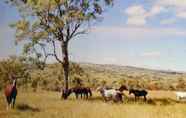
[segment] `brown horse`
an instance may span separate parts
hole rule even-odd
[[[125,91],[123,90],[128,90],[126,86],[125,85],[121,85],[119,89],[115,89],[121,92]]]
[[[67,90],[68,91],[63,91],[62,96],[64,99],[68,99],[66,98],[72,93],[74,93],[76,97],[77,100],[79,95],[81,96],[81,99],[84,98],[88,99],[89,95],[91,97],[92,96],[92,92],[90,88],[88,87],[74,87]]]
[[[10,106],[11,109],[11,105],[13,109],[14,108],[17,94],[16,81],[16,79],[14,79],[12,84],[7,85],[4,92],[7,102],[8,106],[7,104],[7,110]]]

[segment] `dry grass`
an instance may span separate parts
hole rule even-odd
[[[65,100],[60,100],[60,96],[59,93],[53,92],[48,92],[42,91],[37,93],[27,92],[19,92],[17,100],[16,108],[13,110],[6,111],[6,105],[3,97],[0,93],[0,118],[135,118],[133,117],[142,118],[185,118],[186,114],[186,103],[180,103],[175,100],[175,96],[173,92],[157,91],[151,91],[148,97],[148,101],[144,103],[142,99],[136,102],[131,98],[125,99],[125,102],[121,104],[117,103],[108,102],[110,103],[104,103],[97,93],[94,93],[94,96],[89,100],[75,100],[73,96],[68,100],[64,101]]]

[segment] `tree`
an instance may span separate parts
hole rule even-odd
[[[101,16],[103,12],[103,8],[107,6],[112,5],[113,0],[9,0],[10,3],[18,8],[21,14],[22,18],[11,26],[16,28],[16,42],[24,41],[25,43],[24,50],[25,54],[39,58],[44,60],[43,62],[45,63],[48,57],[52,56],[62,65],[64,75],[65,91],[68,90],[69,65],[69,51],[68,53],[69,41],[70,41],[80,35],[85,33],[89,27],[89,25]],[[57,49],[61,50],[62,58],[57,53]]]

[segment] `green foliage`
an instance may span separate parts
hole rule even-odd
[[[16,6],[20,13],[23,18],[10,26],[16,28],[16,43],[25,40],[27,42],[24,47],[24,53],[33,56],[40,58],[43,57],[47,58],[50,56],[55,56],[57,61],[62,62],[62,59],[58,58],[55,51],[49,51],[45,49],[55,50],[54,43],[59,42],[68,44],[68,41],[79,35],[84,34],[86,30],[88,25],[94,20],[100,17],[103,11],[104,7],[112,4],[114,0],[7,0],[11,5]],[[40,46],[42,50],[38,49]],[[37,53],[34,55],[32,54]]]
[[[68,53],[69,41],[80,35],[85,33],[89,27],[91,22],[101,16],[103,11],[103,7],[111,5],[112,0],[14,0],[10,0],[10,3],[18,8],[23,18],[21,19],[11,26],[16,28],[16,41],[19,42],[25,40],[27,41],[24,47],[24,53],[28,56],[36,58],[41,62],[45,64],[49,56],[53,56],[63,67],[65,83],[65,89],[68,89],[69,65],[69,57]],[[56,48],[60,48],[58,49],[61,50],[62,58],[58,56],[57,51],[56,53]],[[57,42],[61,46],[56,46]],[[43,68],[46,66],[42,66]],[[40,67],[40,62],[39,65]]]
[[[23,58],[19,58],[17,57],[13,56],[9,58],[0,62],[0,88],[1,90],[3,86],[4,87],[6,83],[8,83],[12,81],[10,77],[10,76],[14,75],[18,80],[18,85],[23,84],[24,84],[24,85],[28,83],[30,79],[30,75],[29,73],[27,64],[25,64],[23,60],[21,59]]]
[[[31,75],[32,81],[31,86],[34,90],[37,89],[51,90],[56,91],[60,91],[63,86],[64,88],[64,79],[63,72],[61,68],[62,68],[60,64],[54,63],[56,64],[47,64],[44,70],[41,70],[37,68],[32,69]],[[79,65],[79,64],[74,63],[70,63],[70,75],[69,80],[70,78],[69,84],[71,87],[76,86],[82,85],[86,85],[86,84],[88,81],[86,77],[87,77],[87,75],[84,71]]]

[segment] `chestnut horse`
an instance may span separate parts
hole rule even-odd
[[[10,106],[11,109],[11,105],[13,109],[14,108],[17,94],[16,81],[16,79],[14,79],[12,84],[7,85],[4,92],[7,102],[8,106],[7,104],[7,110]]]

